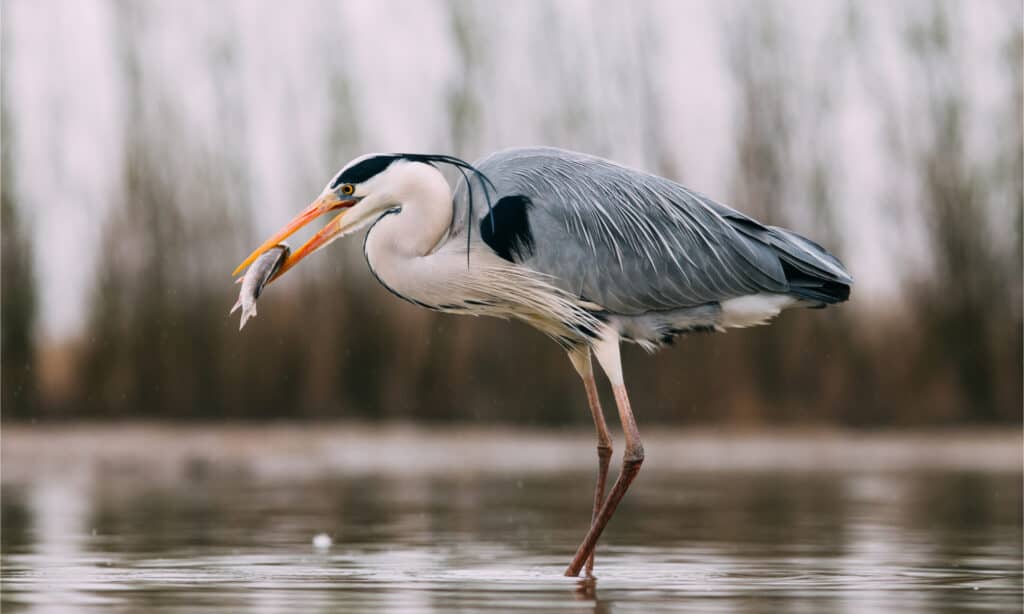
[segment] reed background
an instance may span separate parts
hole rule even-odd
[[[581,386],[558,346],[520,324],[434,314],[396,300],[371,279],[354,238],[317,255],[263,295],[259,317],[238,333],[230,272],[252,247],[306,204],[345,161],[368,151],[435,151],[472,159],[509,145],[546,144],[587,151],[668,176],[757,217],[810,236],[839,255],[857,278],[851,302],[832,310],[785,313],[773,326],[690,338],[653,357],[628,348],[625,366],[637,414],[644,424],[915,426],[1022,423],[1022,11],[1020,2],[520,2],[208,2],[6,0],[2,6],[2,420],[8,421],[88,419],[237,420],[344,418],[550,425],[590,423]]]

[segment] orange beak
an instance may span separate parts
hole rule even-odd
[[[331,211],[348,208],[356,203],[357,199],[340,200],[335,194],[329,193],[320,197],[294,218],[277,233],[270,238],[254,251],[236,268],[232,275],[237,275],[261,255],[322,215]],[[293,251],[270,281],[274,281],[304,258],[326,245],[342,231],[343,227],[341,221],[345,214],[343,210],[318,232],[297,250]]]

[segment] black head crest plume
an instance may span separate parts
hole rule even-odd
[[[493,210],[491,194],[492,189],[496,191],[494,184],[484,173],[471,164],[457,157],[440,154],[427,154],[399,153],[393,155],[398,158],[431,164],[436,163],[442,163],[454,166],[462,176],[467,185],[467,202],[468,206],[467,219],[467,268],[469,268],[470,250],[472,230],[473,200],[473,193],[471,179],[467,172],[468,170],[477,179],[484,193],[489,213]],[[492,232],[494,230],[494,219],[491,215]]]

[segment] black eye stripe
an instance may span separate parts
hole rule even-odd
[[[346,183],[355,184],[364,182],[388,168],[398,157],[393,155],[384,155],[368,158],[344,170],[332,183],[330,189],[336,189],[341,185]]]

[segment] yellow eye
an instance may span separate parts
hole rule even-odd
[[[340,190],[343,195],[352,195],[355,190],[354,186],[351,184],[344,184]]]

